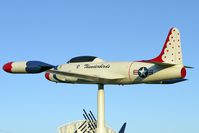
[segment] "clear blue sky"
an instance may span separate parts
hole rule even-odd
[[[108,61],[130,61],[144,59],[149,59],[159,54],[168,32],[171,27],[178,27],[181,32],[181,36],[183,51],[184,64],[194,66],[195,70],[188,70],[187,78],[191,79],[186,82],[170,85],[140,85],[118,86],[106,86],[106,123],[118,131],[125,120],[128,123],[126,131],[128,133],[199,133],[199,92],[198,71],[199,43],[198,39],[199,31],[199,2],[190,0],[186,2],[181,0],[177,1],[170,0],[164,1],[142,1],[138,0],[126,1],[111,1],[75,0],[71,1],[49,0],[34,0],[30,1],[24,0],[8,0],[0,2],[0,65],[13,60],[40,60],[55,65],[63,63],[75,56],[84,55],[94,55]],[[7,131],[14,133],[57,133],[57,127],[70,121],[83,119],[82,114],[82,109],[92,110],[96,116],[96,103],[97,85],[81,85],[57,84],[49,82],[44,78],[44,74],[32,75],[13,75],[6,73],[1,68],[0,73],[0,132]]]

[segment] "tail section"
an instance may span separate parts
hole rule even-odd
[[[171,28],[169,32],[166,40],[162,50],[160,54],[156,57],[150,60],[147,60],[147,62],[163,63],[174,64],[174,65],[177,64],[183,64],[182,57],[182,51],[181,46],[180,33],[178,29],[176,28]]]

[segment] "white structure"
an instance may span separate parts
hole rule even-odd
[[[65,124],[59,127],[58,129],[59,133],[96,133],[96,131],[91,129],[89,126],[90,123],[91,125],[91,122],[90,121],[80,120],[82,121],[77,121],[67,124]],[[117,133],[112,129],[107,127],[105,128],[106,132],[107,133]]]

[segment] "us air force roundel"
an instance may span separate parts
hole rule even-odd
[[[150,70],[145,67],[142,67],[137,70],[134,70],[133,73],[135,75],[139,75],[139,77],[144,78],[145,78],[149,75],[152,75],[153,74],[153,70]]]
[[[148,69],[145,67],[141,67],[138,71],[138,75],[142,78],[146,78],[148,75]]]

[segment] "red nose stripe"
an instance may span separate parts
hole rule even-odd
[[[45,78],[49,80],[50,80],[50,75],[49,77],[50,73],[45,73]]]
[[[12,71],[12,63],[14,62],[8,62],[10,63],[6,63],[3,67],[4,71],[11,73]]]

